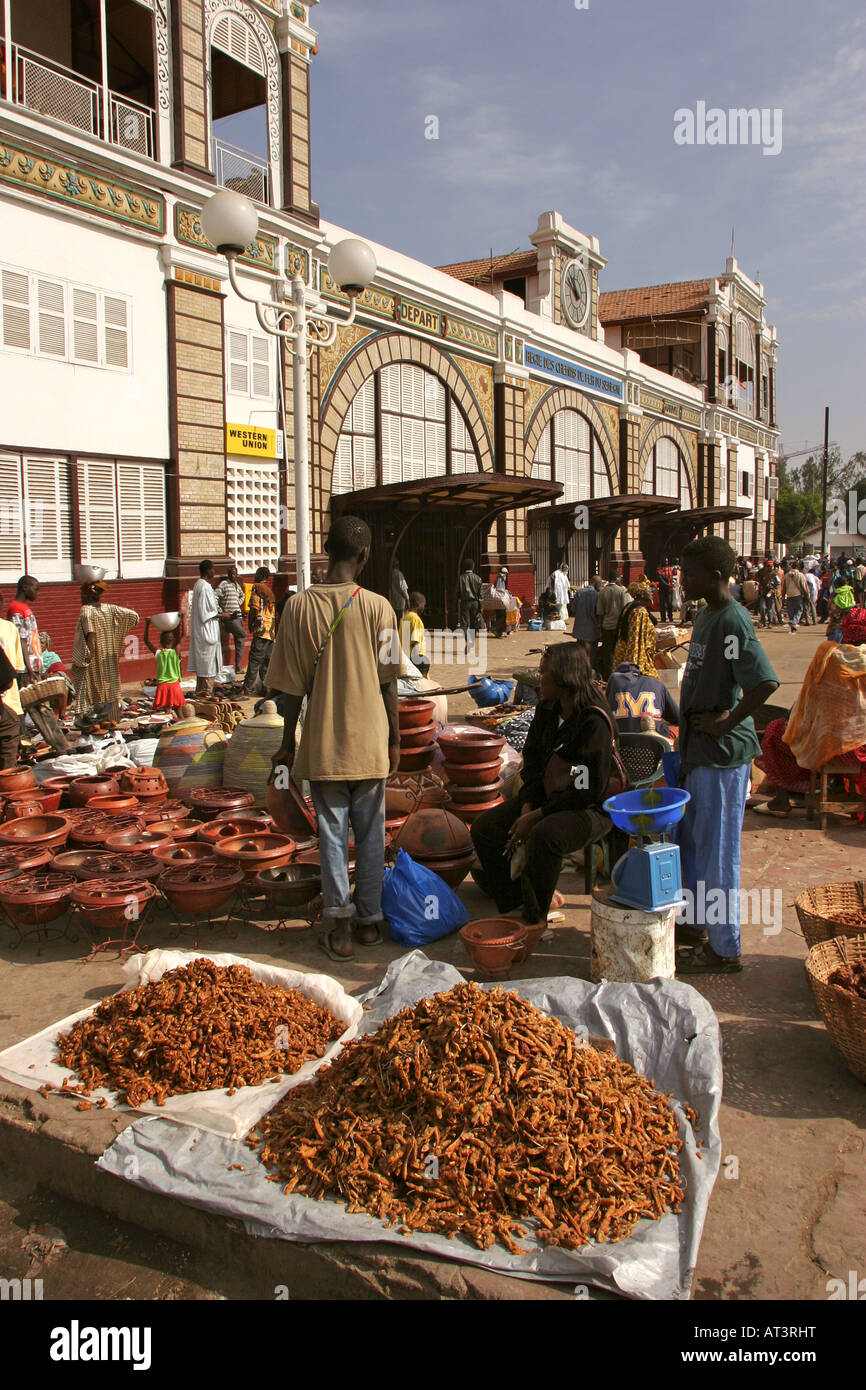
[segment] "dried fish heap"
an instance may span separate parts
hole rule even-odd
[[[75,1073],[82,1084],[75,1092],[84,1095],[100,1085],[116,1091],[133,1108],[152,1098],[161,1106],[167,1096],[214,1089],[252,1086],[296,1072],[306,1061],[322,1056],[330,1043],[340,1037],[345,1025],[299,991],[262,984],[245,965],[221,967],[203,958],[165,973],[160,979],[105,998],[94,1011],[57,1040],[58,1061]]]
[[[292,1090],[247,1139],[286,1193],[299,1192],[318,1199],[334,1194],[352,1212],[369,1212],[406,1233],[416,1230],[463,1236],[483,1250],[498,1240],[512,1253],[522,1253],[517,1241],[531,1232],[544,1244],[576,1249],[591,1241],[617,1241],[627,1237],[641,1218],[659,1219],[668,1209],[678,1212],[684,1195],[676,1156],[682,1146],[670,1100],[616,1055],[584,1046],[572,1030],[506,990],[463,983],[387,1020],[377,1032],[354,1041],[311,1083]]]

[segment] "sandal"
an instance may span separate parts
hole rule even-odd
[[[346,952],[340,952],[335,949],[332,942],[333,933],[337,929],[333,928],[319,936],[317,943],[318,947],[332,960],[339,963],[354,960],[354,951],[350,949]]]
[[[750,809],[756,814],[771,816],[777,818],[789,818],[791,813],[790,809],[786,810],[782,810],[772,809],[769,802],[764,802],[753,805]]]
[[[371,922],[373,923],[353,924],[352,929],[352,934],[356,941],[365,946],[379,944],[383,941],[379,922]]]
[[[743,968],[740,957],[732,958],[719,957],[708,943],[692,951],[677,951],[676,968],[676,975],[732,974],[741,972]]]
[[[691,948],[704,945],[708,942],[708,935],[705,929],[693,926],[675,924],[675,938],[676,946],[680,948]]]

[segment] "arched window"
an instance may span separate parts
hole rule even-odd
[[[576,411],[567,409],[556,412],[539,439],[532,467],[532,477],[560,482],[564,488],[562,502],[583,502],[595,497],[611,496],[611,484],[604,455],[596,435],[587,419]]]
[[[645,494],[675,499],[679,501],[682,509],[691,509],[693,504],[687,469],[681,451],[675,441],[667,436],[657,441],[653,448],[652,454],[644,469],[641,491]]]
[[[332,486],[334,496],[380,485],[396,484],[420,478],[459,474],[479,469],[476,449],[464,418],[450,390],[433,373],[409,363],[393,363],[369,377],[357,391],[342,427],[336,450]]]
[[[756,350],[753,327],[745,317],[739,316],[736,323],[735,338],[735,354],[736,360],[734,373],[738,384],[738,394],[737,409],[754,415],[755,394]]]
[[[250,6],[248,11],[217,14],[211,31],[209,56],[210,100],[213,169],[218,183],[256,201],[270,203],[279,192],[279,99],[279,85],[276,79],[276,56],[270,31]],[[219,0],[208,0],[208,13],[218,12]]]

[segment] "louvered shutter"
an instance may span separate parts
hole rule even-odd
[[[26,569],[41,579],[69,580],[71,565],[71,523],[68,464],[64,461],[39,458],[24,458],[25,537]]]
[[[218,22],[214,29],[211,41],[212,45],[238,62],[265,76],[265,60],[260,46],[250,27],[241,19],[232,15],[224,15]]]
[[[0,279],[2,290],[2,338],[4,347],[27,351],[31,349],[30,310],[30,282],[27,274],[3,269]]]
[[[0,581],[7,583],[17,582],[25,568],[22,480],[20,458],[13,455],[0,455]]]
[[[383,410],[392,411],[399,414],[401,410],[400,371],[400,364],[393,364],[384,368],[380,374],[381,401]]]
[[[432,421],[428,420],[424,425],[425,439],[425,453],[424,476],[430,477],[444,475],[446,471],[446,431],[444,422]]]
[[[96,292],[74,286],[72,290],[72,333],[71,356],[74,361],[92,365],[99,365],[98,297]]]
[[[363,436],[355,438],[353,446],[354,452],[354,485],[357,490],[376,486],[375,440],[371,437]]]
[[[118,464],[118,479],[120,534],[120,566],[124,578],[156,577],[163,573],[165,562],[165,471],[158,465]]]
[[[532,477],[547,480],[551,478],[551,428],[549,424],[544,430],[538,442],[532,469]]]
[[[401,481],[401,421],[399,416],[392,414],[383,414],[382,421],[382,456],[383,484],[387,485]]]
[[[38,321],[38,350],[40,354],[62,358],[66,357],[65,310],[64,284],[39,278],[37,282]]]
[[[228,332],[229,390],[232,394],[249,395],[249,343],[248,334],[231,328]]]
[[[352,443],[351,436],[347,434],[341,434],[338,442],[335,456],[331,490],[333,495],[341,495],[353,491],[352,462]]]
[[[256,398],[271,400],[270,343],[268,338],[257,334],[251,334],[251,364],[252,386],[251,395]]]
[[[81,560],[105,568],[110,578],[116,578],[119,570],[116,484],[115,465],[113,461],[93,460],[78,460],[78,487]]]
[[[104,295],[104,361],[106,366],[127,370],[130,366],[128,305],[126,300],[112,296]]]

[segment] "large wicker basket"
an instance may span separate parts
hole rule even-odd
[[[810,950],[805,967],[810,986],[830,1037],[852,1074],[860,1080],[866,1082],[866,1001],[840,986],[827,983],[827,977],[834,969],[847,963],[852,964],[855,960],[866,961],[866,933],[852,938],[836,938],[818,944]]]
[[[866,881],[850,881],[817,885],[803,891],[795,900],[795,907],[802,932],[809,948],[838,937],[854,937],[866,931],[866,921],[857,925],[850,924],[837,920],[838,913],[844,911],[861,910],[866,914]]]

